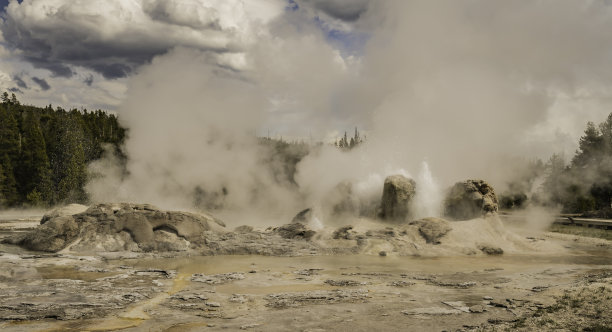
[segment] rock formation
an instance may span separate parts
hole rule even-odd
[[[312,225],[314,217],[313,211],[310,207],[301,211],[292,219],[291,223],[283,225],[274,229],[274,232],[279,234],[282,237],[286,239],[301,239],[310,240],[316,233],[314,230],[310,229],[310,225]]]
[[[58,217],[47,217],[42,225],[30,232],[8,240],[7,242],[19,245],[27,249],[39,251],[57,252],[76,242],[81,250],[108,251],[132,250],[139,251],[180,251],[188,249],[191,241],[203,240],[203,233],[207,231],[220,231],[223,223],[209,215],[203,215],[184,212],[164,211],[147,204],[122,204],[100,204],[92,206],[84,212],[72,215],[57,213]]]
[[[292,220],[291,223],[309,223],[313,217],[313,213],[312,208],[308,208],[303,210],[296,214]]]
[[[30,250],[41,251],[56,252],[64,248],[78,238],[80,231],[80,226],[72,216],[62,216],[51,219],[31,232],[28,233],[17,243],[23,247]]]
[[[409,204],[415,194],[415,189],[416,185],[414,181],[401,175],[394,175],[386,178],[384,184],[381,206],[380,216],[382,219],[394,221],[403,221],[410,215]]]
[[[286,239],[299,239],[310,240],[316,233],[316,232],[308,228],[307,225],[297,222],[299,223],[292,223],[281,226],[275,229],[275,232],[279,234],[282,237]]]
[[[356,235],[356,231],[352,231],[353,227],[354,226],[348,225],[348,226],[344,226],[340,228],[335,230],[332,235],[333,240],[334,239],[341,239],[350,240],[355,239]]]
[[[495,213],[498,209],[498,200],[493,188],[485,181],[480,180],[469,180],[456,183],[449,191],[444,203],[444,210],[445,216],[459,220],[466,220],[481,217],[489,213]]]
[[[429,217],[414,221],[409,224],[418,226],[419,234],[425,239],[427,243],[438,244],[440,243],[440,239],[452,229],[449,222],[443,219],[437,218]]]
[[[65,206],[54,209],[44,214],[39,224],[43,224],[52,219],[57,217],[66,216],[70,216],[81,213],[87,210],[88,208],[87,206],[79,204],[70,204]]]

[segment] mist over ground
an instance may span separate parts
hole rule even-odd
[[[558,152],[571,154],[586,120],[603,121],[610,102],[609,82],[612,75],[607,32],[612,28],[612,13],[606,1],[574,1],[504,2],[484,1],[346,1],[333,1],[328,5],[315,1],[265,2],[274,9],[264,16],[245,13],[244,20],[237,21],[236,48],[221,53],[197,47],[179,46],[153,58],[151,62],[138,68],[128,81],[127,95],[118,110],[120,121],[129,130],[125,150],[128,157],[125,174],[113,167],[111,158],[91,166],[106,176],[90,182],[87,189],[93,201],[120,200],[151,203],[161,207],[179,209],[216,208],[236,212],[239,217],[269,221],[286,220],[303,208],[317,205],[342,181],[352,182],[361,197],[380,196],[385,175],[405,174],[424,186],[417,193],[421,216],[438,214],[443,190],[455,182],[469,178],[485,178],[501,191],[519,163]],[[315,147],[297,164],[295,175],[279,174],[282,165],[270,165],[270,150],[257,141],[271,131],[273,136],[325,143]],[[347,152],[330,144],[346,130],[350,135],[356,126],[366,138],[365,143]],[[169,15],[180,15],[182,7],[177,5]]]

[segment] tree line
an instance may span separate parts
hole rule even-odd
[[[537,160],[530,162],[520,177],[509,183],[509,190],[501,195],[500,204],[505,208],[521,207],[528,203],[547,206],[558,207],[565,213],[577,213],[612,218],[612,112],[606,120],[597,125],[589,121],[578,143],[578,149],[568,164],[562,154],[553,154],[547,162]],[[529,188],[537,187],[535,191],[528,197]]]
[[[364,142],[364,141],[361,137],[359,132],[357,128],[355,126],[354,136],[349,139],[351,140],[348,139],[346,130],[344,133],[344,136],[334,142],[334,146],[340,149],[345,150],[350,150],[356,147]]]
[[[120,152],[127,131],[120,126],[116,116],[99,110],[90,112],[86,110],[65,110],[60,107],[54,108],[50,105],[43,108],[21,104],[13,93],[10,97],[5,91],[0,104],[0,208],[34,206],[47,206],[62,203],[83,203],[87,201],[87,195],[84,189],[87,179],[87,163],[102,157],[105,144],[111,144]]]
[[[49,105],[44,108],[21,104],[16,97],[5,92],[1,95],[0,110],[0,208],[38,206],[72,203],[86,203],[88,198],[84,188],[87,181],[87,164],[102,157],[106,145],[111,145],[125,163],[126,157],[121,151],[127,131],[120,126],[116,116],[103,111],[67,110]],[[599,125],[588,122],[577,151],[568,164],[560,154],[555,154],[546,162],[535,160],[529,163],[519,175],[509,183],[508,190],[500,195],[501,208],[518,208],[531,204],[560,207],[567,213],[589,213],[604,217],[612,217],[612,113]],[[313,148],[304,143],[292,143],[260,137],[259,143],[272,151],[262,162],[275,166],[271,171],[283,182],[294,183],[295,166]],[[364,140],[356,128],[353,137],[348,138],[346,134],[334,143],[338,149],[349,150],[362,144]]]

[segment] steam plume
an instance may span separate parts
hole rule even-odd
[[[192,207],[195,188],[200,188],[205,198],[222,205],[225,209],[283,215],[318,202],[341,181],[352,181],[362,197],[380,193],[384,176],[394,173],[416,174],[423,167],[421,196],[422,214],[434,214],[440,189],[464,178],[485,178],[497,185],[504,183],[508,162],[516,156],[542,156],[568,146],[550,144],[552,137],[539,137],[533,133],[564,130],[563,135],[579,135],[583,124],[561,123],[556,115],[569,113],[568,99],[575,104],[586,95],[585,104],[596,105],[587,117],[600,118],[609,102],[608,86],[612,73],[607,32],[612,28],[612,13],[606,1],[504,1],[398,1],[370,2],[367,10],[354,17],[353,30],[366,31],[370,38],[360,56],[344,56],[331,46],[317,26],[299,12],[289,11],[262,26],[254,42],[238,57],[240,65],[225,70],[205,52],[180,48],[157,58],[131,80],[128,96],[120,111],[121,121],[130,129],[126,149],[129,157],[127,177],[119,184],[120,199],[147,201],[166,207]],[[325,144],[297,164],[296,185],[276,180],[261,162],[262,151],[254,136],[272,126],[276,133],[324,138],[356,125],[367,131],[368,141],[361,147],[345,153]],[[95,200],[111,199],[102,195],[100,181],[89,186]]]

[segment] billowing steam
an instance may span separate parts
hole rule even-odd
[[[121,121],[129,129],[127,174],[117,174],[108,166],[97,168],[111,171],[88,185],[94,200],[124,200],[148,202],[167,208],[215,207],[236,213],[243,219],[284,220],[302,208],[320,205],[339,183],[348,182],[358,199],[366,201],[381,194],[384,177],[390,174],[417,174],[417,215],[439,215],[443,189],[454,181],[470,178],[485,178],[498,185],[505,179],[508,160],[517,155],[536,156],[566,149],[532,133],[546,127],[565,129],[573,136],[579,133],[584,123],[568,124],[555,120],[558,114],[569,111],[564,100],[586,98],[604,105],[609,102],[607,83],[612,77],[608,32],[612,26],[611,10],[605,1],[406,1],[370,2],[351,27],[369,37],[364,49],[356,55],[345,55],[334,47],[311,19],[296,11],[286,11],[258,28],[255,41],[234,57],[239,65],[223,66],[208,52],[180,48],[158,57],[131,79],[127,99],[119,111]],[[368,136],[365,144],[346,152],[324,143],[299,162],[294,178],[275,175],[274,159],[256,139],[271,129],[274,134],[320,140],[358,125]],[[610,108],[588,114],[596,119]]]

